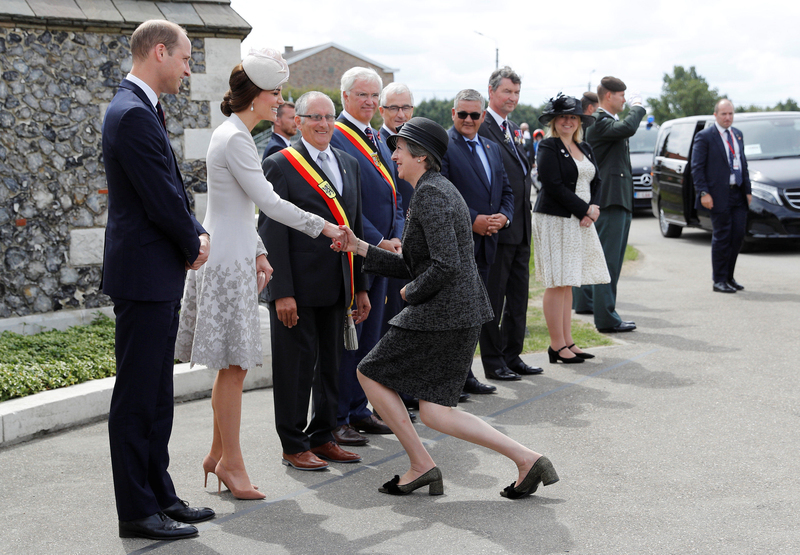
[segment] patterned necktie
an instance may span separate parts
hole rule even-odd
[[[376,147],[376,143],[374,137],[371,127],[367,126],[365,130],[365,134],[367,138],[370,142],[373,147]]]
[[[332,166],[332,162],[327,152],[319,152],[318,159],[319,165],[335,188],[340,195],[342,194],[342,186],[337,179],[337,175]]]
[[[525,172],[525,166],[521,160],[515,144],[512,138],[508,128],[508,124],[507,120],[503,120],[502,127],[503,133],[505,137],[505,142],[511,145],[515,156],[518,162]]]
[[[160,102],[157,102],[156,107],[157,112],[160,117],[161,123],[166,131],[165,115],[161,106]]]
[[[742,174],[741,169],[735,169],[734,165],[735,161],[734,157],[735,153],[733,140],[729,129],[726,129],[725,132],[728,145],[728,150],[729,164],[731,172],[734,176],[736,185],[741,185],[742,181]]]

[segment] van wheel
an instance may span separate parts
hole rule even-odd
[[[663,236],[669,238],[677,238],[681,236],[682,231],[682,227],[670,223],[666,220],[664,211],[659,201],[658,208],[658,216],[659,220],[660,230]]]

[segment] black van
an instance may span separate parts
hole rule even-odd
[[[733,125],[742,132],[752,188],[753,199],[749,211],[744,246],[760,240],[800,240],[800,112],[759,112],[755,113],[735,113]],[[704,209],[695,210],[695,192],[690,171],[692,142],[696,133],[715,123],[713,115],[688,117],[667,121],[660,127],[654,155],[652,210],[658,216],[661,232],[666,237],[679,237],[686,226],[712,230],[710,212]]]

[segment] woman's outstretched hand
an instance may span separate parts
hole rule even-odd
[[[326,221],[322,233],[324,235],[332,240],[331,248],[338,252],[347,250],[347,233],[342,228],[347,226],[338,226]]]
[[[344,225],[340,225],[337,229],[344,235],[343,245],[339,248],[332,245],[331,249],[332,248],[338,252],[344,251],[345,252],[355,252],[358,244],[358,240],[354,233],[348,226]]]

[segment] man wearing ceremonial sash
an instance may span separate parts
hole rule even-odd
[[[276,428],[282,444],[284,463],[300,470],[319,470],[328,467],[327,461],[349,463],[361,461],[359,455],[341,449],[332,436],[338,405],[338,375],[343,349],[344,323],[347,309],[352,308],[355,322],[362,322],[370,312],[370,303],[366,291],[366,276],[362,273],[360,258],[332,251],[329,244],[317,238],[311,238],[268,218],[263,227],[265,243],[274,272],[267,289],[271,322],[275,418]],[[261,163],[265,173],[277,194],[301,208],[329,220],[363,230],[358,162],[346,153],[330,147],[335,115],[334,103],[322,92],[310,92],[301,96],[296,103],[296,119],[302,138],[297,145],[274,154]],[[308,404],[313,385],[314,410],[311,422],[307,424]]]
[[[397,179],[389,149],[377,131],[371,128],[370,122],[378,107],[382,85],[381,77],[371,68],[354,67],[343,74],[341,81],[342,100],[344,109],[337,120],[331,144],[355,157],[361,170],[361,185],[364,233],[363,238],[369,243],[394,252],[400,252],[400,247],[405,215],[402,211],[402,196],[396,187]],[[340,387],[338,425],[333,434],[339,442],[346,445],[364,445],[368,440],[357,432],[371,433],[391,433],[390,429],[367,408],[367,399],[356,377],[356,367],[363,357],[377,344],[381,334],[387,287],[387,277],[369,275],[368,279],[369,297],[372,308],[369,320],[357,328],[359,340],[359,350],[344,353],[340,374]]]

